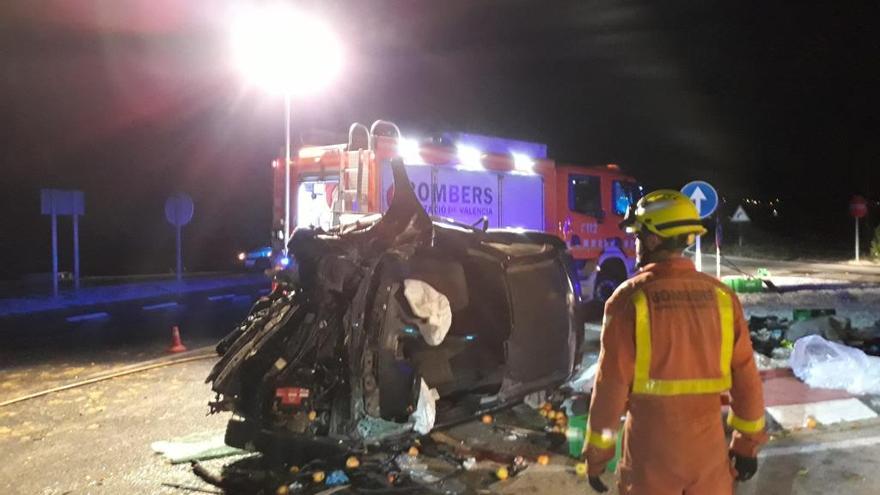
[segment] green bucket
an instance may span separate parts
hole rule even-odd
[[[724,283],[733,289],[736,293],[757,293],[763,291],[763,284],[762,279],[738,277],[736,278],[729,278],[724,280]]]
[[[569,417],[568,426],[566,432],[570,456],[574,458],[580,458],[584,445],[588,418],[588,414]],[[622,428],[617,437],[615,452],[614,456],[608,465],[607,469],[610,473],[615,471],[621,454],[622,444]]]

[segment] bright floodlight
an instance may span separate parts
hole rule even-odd
[[[522,171],[532,171],[534,165],[534,161],[527,155],[522,153],[518,153],[514,152],[512,155],[514,163],[515,169]]]
[[[475,147],[464,145],[457,145],[457,153],[460,164],[462,167],[471,168],[478,168],[482,166],[482,152]]]
[[[235,62],[248,79],[270,91],[280,94],[297,95],[312,92],[328,84],[339,72],[342,62],[342,50],[339,42],[330,30],[319,21],[283,5],[252,6],[235,12],[232,27],[232,48]]]
[[[403,158],[406,164],[423,164],[424,162],[421,156],[419,143],[416,139],[408,138],[401,138],[398,142],[398,153],[401,158]]]

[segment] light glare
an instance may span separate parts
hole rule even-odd
[[[299,95],[313,92],[325,86],[337,76],[342,64],[342,50],[339,42],[330,30],[318,20],[279,4],[280,5],[252,6],[236,11],[231,32],[233,57],[236,64],[249,80],[269,91],[280,94]]]
[[[522,153],[512,153],[515,169],[522,171],[531,171],[534,165],[534,161],[527,155]]]
[[[406,164],[423,164],[424,162],[421,156],[419,143],[416,139],[408,138],[401,138],[398,142],[398,153],[401,158],[403,158]]]
[[[457,145],[457,154],[461,166],[467,168],[482,168],[482,152],[475,147],[464,145]]]

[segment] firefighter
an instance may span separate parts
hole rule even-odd
[[[750,337],[739,300],[724,284],[695,270],[694,264],[681,253],[706,231],[692,202],[677,190],[658,190],[645,195],[627,214],[621,226],[636,236],[637,263],[641,271],[619,287],[605,305],[598,373],[592,395],[585,450],[590,486],[599,493],[608,490],[599,477],[614,454],[622,414],[626,413],[618,480],[620,494],[651,495],[732,495],[734,480],[746,481],[757,472],[757,449],[766,441],[762,384],[754,360]],[[733,430],[733,438],[728,446],[720,416],[722,394],[729,393],[731,399],[727,422]]]

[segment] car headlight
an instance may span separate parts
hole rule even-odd
[[[246,258],[246,253],[242,252],[241,252],[237,255],[237,259],[240,261],[244,261]]]

